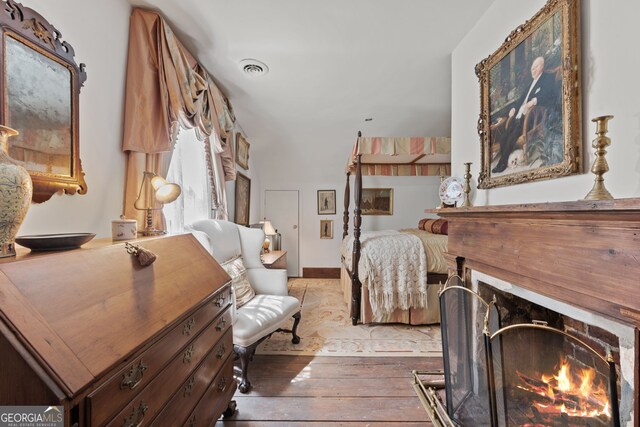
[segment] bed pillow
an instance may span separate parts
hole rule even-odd
[[[231,278],[232,282],[233,291],[235,295],[235,302],[236,308],[239,308],[255,297],[255,292],[252,287],[251,287],[247,277],[247,271],[243,263],[241,256],[237,256],[225,262],[221,265],[223,268]]]
[[[424,218],[419,221],[418,228],[428,232],[434,234],[448,235],[448,220],[438,219]]]

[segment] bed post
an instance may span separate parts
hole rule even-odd
[[[350,181],[349,183],[350,176],[350,172],[346,172],[346,183],[344,197],[344,202],[343,225],[343,239],[348,235],[349,221],[349,210],[348,212],[350,201]]]
[[[362,285],[359,279],[358,266],[360,255],[361,215],[362,181],[361,158],[361,154],[357,154],[357,164],[355,181],[354,186],[354,200],[355,204],[354,215],[354,229],[353,234],[354,238],[352,260],[352,295],[351,310],[352,324],[357,325],[360,316],[361,290]],[[361,134],[359,131],[358,135],[360,138]]]

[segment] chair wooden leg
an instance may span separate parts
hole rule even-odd
[[[292,337],[293,335],[292,342],[293,344],[297,344],[300,342],[300,338],[297,334],[297,329],[301,319],[301,314],[302,313],[298,312],[292,316],[294,320],[294,323],[292,329]]]
[[[248,367],[250,362],[253,358],[253,355],[255,351],[255,346],[245,347],[238,346],[234,346],[234,351],[238,356],[240,360],[241,368],[241,381],[238,390],[243,394],[248,392],[251,388],[251,384],[247,377]]]
[[[231,400],[228,405],[226,409],[223,413],[223,417],[226,419],[231,417],[236,414],[237,408],[237,404],[235,400]]]

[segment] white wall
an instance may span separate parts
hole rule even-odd
[[[615,198],[640,197],[640,86],[640,51],[636,45],[640,32],[637,20],[640,15],[640,3],[636,0],[618,0],[614,2],[595,0],[583,0],[582,4],[583,136],[582,140],[586,163],[583,174],[551,180],[479,191],[473,202],[477,205],[579,200],[583,198],[593,186],[593,175],[588,171],[595,157],[590,142],[595,136],[595,125],[589,120],[597,116],[611,114],[615,116],[609,126],[612,143],[606,156],[611,170],[605,176],[605,184]],[[452,157],[453,175],[462,176],[464,172],[463,162],[472,161],[472,174],[476,179],[479,173],[480,147],[476,126],[480,108],[479,84],[474,72],[475,65],[497,49],[511,31],[531,17],[546,3],[542,0],[521,1],[496,0],[452,53]]]
[[[22,4],[36,10],[61,32],[63,40],[67,40],[75,50],[77,62],[86,63],[87,80],[80,93],[80,155],[89,192],[84,195],[65,196],[54,195],[51,200],[39,205],[32,205],[18,234],[30,234],[72,232],[93,232],[101,236],[111,236],[111,220],[118,218],[122,211],[125,159],[121,150],[124,90],[130,5],[121,0],[108,1],[66,0],[63,5],[49,0],[30,0]]]

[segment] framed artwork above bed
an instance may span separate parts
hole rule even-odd
[[[393,215],[393,188],[362,188],[361,215]]]

